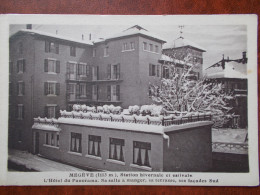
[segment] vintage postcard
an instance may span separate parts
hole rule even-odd
[[[257,15],[251,15],[131,16],[66,15],[1,15],[0,20],[1,65],[0,80],[2,92],[0,96],[1,119],[0,144],[1,155],[0,164],[0,185],[188,185],[211,186],[255,186],[259,184],[258,155],[257,55]]]

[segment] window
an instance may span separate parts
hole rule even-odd
[[[150,162],[151,147],[151,143],[145,142],[134,141],[133,144],[133,164],[139,165],[140,166],[144,166],[151,167]]]
[[[52,82],[45,82],[44,85],[45,95],[59,95],[60,91],[60,83]]]
[[[107,67],[107,79],[110,80],[111,78],[111,64],[108,64]]]
[[[60,61],[53,59],[45,59],[44,62],[44,72],[53,73],[60,73]]]
[[[123,46],[122,51],[124,51],[128,50],[127,45],[128,47],[127,43],[123,43]]]
[[[111,138],[110,139],[109,154],[109,158],[115,160],[121,161],[124,162],[124,149],[123,151],[125,144],[123,139]]]
[[[155,52],[158,53],[159,53],[159,48],[156,44],[155,46]]]
[[[81,63],[79,64],[78,65],[78,74],[81,76],[89,76],[90,72],[90,66],[89,66],[85,64]]]
[[[45,138],[45,144],[48,145],[49,145],[49,133],[46,133]]]
[[[89,135],[88,150],[88,154],[91,155],[101,157],[101,152],[100,148],[101,140],[101,136]]]
[[[20,42],[18,44],[18,52],[19,54],[23,54],[23,44],[24,43]]]
[[[76,54],[76,47],[72,46],[70,46],[70,56],[74,56],[75,58]]]
[[[152,53],[153,51],[153,44],[149,44],[149,49]]]
[[[23,120],[24,118],[24,105],[22,104],[18,104],[17,107],[17,119],[19,120]]]
[[[109,47],[108,46],[104,48],[104,57],[108,57],[109,56],[108,51]]]
[[[56,105],[47,105],[46,108],[46,113],[47,111],[46,117],[49,118],[55,118],[56,109]]]
[[[23,81],[19,81],[17,85],[17,90],[18,96],[23,96],[25,93],[25,83]]]
[[[54,137],[54,133],[51,133],[51,145],[54,146],[55,142]]]
[[[108,85],[107,88],[107,100],[110,101],[120,101],[120,85]]]
[[[107,87],[107,101],[111,101],[111,86],[109,84]]]
[[[157,77],[160,77],[160,65],[157,65]]]
[[[45,145],[53,146],[55,147],[59,147],[59,134],[51,133],[45,133]],[[56,134],[56,139],[55,137]]]
[[[120,64],[115,64],[117,65],[113,65],[112,75],[112,79],[117,79],[115,80],[120,79]]]
[[[86,84],[81,83],[79,86],[79,89],[80,97],[86,97]]]
[[[70,147],[70,151],[73,152],[81,153],[82,151],[82,147],[81,143],[82,139],[82,135],[78,133],[75,133],[71,132],[71,138]]]
[[[150,64],[149,65],[149,76],[156,76],[156,65]]]
[[[68,90],[70,94],[75,94],[75,88],[76,84],[72,83],[69,83],[68,86]]]
[[[93,49],[93,57],[96,57],[96,49]]]
[[[92,67],[92,80],[98,80],[99,78],[99,68],[97,65],[96,67]]]
[[[98,100],[99,96],[98,98],[99,93],[98,95],[99,87],[98,85],[92,85],[92,92],[93,90],[92,99],[94,100]]]
[[[21,59],[17,61],[17,73],[21,73],[25,72],[25,70],[26,64],[25,59]]]
[[[143,42],[143,50],[145,50],[146,52],[147,48],[147,43],[145,42]]]
[[[163,73],[162,77],[166,79],[169,79],[169,68],[164,66],[163,67]]]
[[[130,50],[134,50],[135,48],[135,46],[134,42],[131,42],[130,45]]]
[[[45,41],[45,52],[48,53],[54,53],[59,54],[59,44],[53,42],[47,41]]]

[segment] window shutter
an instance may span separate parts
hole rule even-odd
[[[44,72],[48,72],[48,59],[44,59]]]
[[[97,66],[96,69],[97,80],[99,80],[99,66]]]
[[[107,87],[107,100],[110,101],[111,101],[111,86],[109,84]]]
[[[60,73],[60,61],[57,60],[56,63],[56,73]]]
[[[44,111],[44,117],[48,118],[48,106],[45,106]]]
[[[45,41],[45,52],[47,52],[47,54],[50,50],[50,43],[47,41]]]
[[[76,99],[80,98],[79,97],[79,84],[76,84]]]
[[[22,86],[22,95],[25,95],[25,83],[23,81]]]
[[[60,114],[60,108],[58,104],[55,109],[56,114],[55,112],[55,118],[59,118]]]
[[[76,72],[77,78],[79,75],[79,69],[81,65],[80,64],[76,64]]]
[[[160,72],[160,67],[161,66],[157,65],[157,77],[161,76],[160,75],[159,70]]]
[[[152,64],[149,64],[149,76],[152,76]]]
[[[46,82],[44,82],[44,94],[47,95],[48,95],[48,83]]]
[[[58,54],[59,54],[59,44],[55,44],[55,53]]]
[[[70,69],[70,65],[67,61],[67,70],[66,75],[67,73],[67,79],[69,79]]]
[[[60,83],[56,83],[56,95],[60,95]]]
[[[120,64],[116,65],[118,66],[117,71],[117,79],[120,79]]]
[[[26,70],[26,61],[27,60],[23,59],[23,72],[27,71]]]
[[[116,85],[116,91],[117,101],[121,100],[120,99],[120,85]]]
[[[26,118],[25,117],[25,108],[23,104],[22,109],[22,119]]]
[[[110,80],[111,78],[111,64],[108,64],[107,67],[107,79]]]
[[[99,86],[98,85],[96,86],[97,92],[97,101],[99,98]]]

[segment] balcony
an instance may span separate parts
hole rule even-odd
[[[96,76],[92,76],[72,74],[67,74],[66,76],[66,80],[70,82],[89,82],[93,83],[108,82],[118,82],[123,81],[122,76],[122,74],[118,75],[112,75],[112,77],[111,78],[107,78],[106,75],[102,75],[101,79]]]

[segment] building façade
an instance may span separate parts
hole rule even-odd
[[[126,109],[129,105],[142,105],[151,103],[149,96],[149,83],[159,82],[163,74],[162,58],[164,40],[137,25],[136,25],[114,36],[94,42],[82,40],[80,41],[74,40],[57,35],[29,29],[19,31],[10,37],[9,43],[10,56],[9,65],[10,69],[9,90],[9,146],[25,150],[31,150],[32,142],[32,136],[31,129],[34,117],[58,118],[60,110],[70,110],[72,105],[76,103],[90,105],[99,105],[110,104],[119,105]],[[180,48],[199,50],[184,43]],[[199,71],[202,71],[202,59]],[[199,49],[201,57],[203,51]]]

